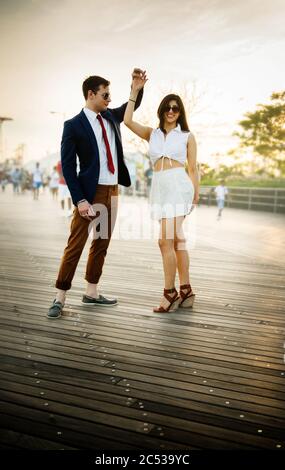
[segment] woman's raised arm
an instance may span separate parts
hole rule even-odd
[[[144,140],[149,141],[151,133],[153,129],[150,127],[141,125],[133,120],[133,115],[136,99],[140,89],[143,87],[148,79],[147,79],[145,71],[134,77],[132,81],[131,92],[124,116],[124,124],[137,135]]]

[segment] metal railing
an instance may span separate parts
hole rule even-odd
[[[255,210],[266,211],[276,213],[285,213],[285,189],[279,188],[233,187],[228,187],[228,195],[226,196],[225,205],[226,207],[239,208],[249,210]],[[208,205],[209,206],[216,205],[216,196],[214,190],[216,186],[206,186],[200,185],[200,196],[199,203]],[[133,185],[129,188],[121,188],[121,193],[133,196],[146,197],[148,196],[149,190],[144,182],[141,182],[139,186]]]
[[[251,187],[247,188],[243,187],[228,187],[228,194],[225,201],[225,206],[245,209],[250,210],[258,210],[276,213],[285,213],[285,189],[281,188],[259,188]],[[215,187],[211,186],[201,186],[200,191],[200,204],[214,205],[216,204]]]

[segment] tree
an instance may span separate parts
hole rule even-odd
[[[281,92],[274,92],[271,96],[271,104],[259,104],[255,111],[246,113],[246,118],[238,123],[244,131],[235,133],[240,139],[240,147],[249,148],[257,155],[262,157],[265,168],[268,167],[277,169],[280,175],[285,175],[285,91]]]

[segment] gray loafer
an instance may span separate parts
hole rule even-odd
[[[96,305],[100,306],[109,307],[117,305],[118,302],[117,299],[108,299],[101,295],[97,298],[90,297],[86,295],[83,295],[82,302],[83,305],[86,305],[91,306]]]
[[[52,319],[56,319],[60,317],[61,317],[62,312],[64,305],[60,302],[55,299],[47,314],[47,317]]]

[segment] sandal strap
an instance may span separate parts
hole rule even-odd
[[[182,300],[183,301],[190,297],[194,295],[192,291],[191,285],[190,284],[180,285],[180,296]],[[187,292],[184,292],[182,291],[186,289],[187,289]]]
[[[186,284],[184,285],[180,285],[180,290],[185,289],[189,289],[190,288],[191,290],[191,285],[190,284]]]
[[[159,313],[166,313],[168,310],[161,306],[153,310],[156,312]]]
[[[164,293],[170,293],[177,292],[175,287],[174,287],[170,289],[164,289]]]
[[[164,289],[164,296],[169,303],[169,307],[165,308],[161,306],[155,309],[154,308],[154,312],[162,312],[160,313],[168,312],[171,308],[174,303],[179,299],[179,296],[177,291],[175,287],[174,288],[168,289]],[[171,296],[169,294],[175,294]]]
[[[172,304],[177,299],[178,295],[178,293],[175,287],[171,289],[164,289],[164,297]],[[167,294],[172,294],[170,293],[175,293],[175,295],[171,296]]]

